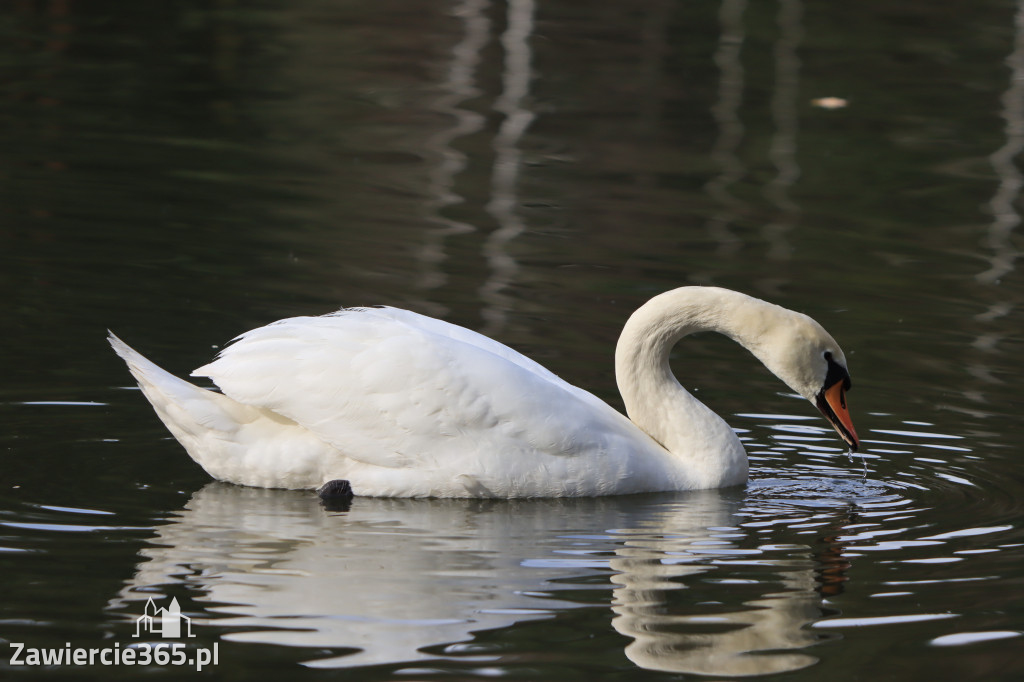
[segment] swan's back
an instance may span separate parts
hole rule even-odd
[[[341,386],[351,384],[354,375],[361,376],[366,391],[383,390],[428,381],[435,371],[484,370],[510,365],[522,370],[521,376],[533,375],[583,399],[601,401],[591,394],[568,383],[538,363],[492,339],[469,329],[410,311],[391,307],[349,308],[323,316],[287,318],[242,334],[220,353],[215,361],[193,371],[192,376],[210,378],[227,394],[240,401],[279,410],[284,408],[284,385],[292,384],[287,394],[297,398],[295,380],[316,390],[342,391]],[[336,388],[328,389],[328,381]]]

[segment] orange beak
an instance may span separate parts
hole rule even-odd
[[[845,397],[845,390],[846,386],[844,381],[838,381],[830,387],[822,391],[819,395],[817,401],[818,408],[852,450],[856,451],[859,446],[859,440],[851,420]]]

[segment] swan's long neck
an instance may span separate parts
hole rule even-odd
[[[657,296],[636,311],[627,322],[617,344],[615,359],[617,383],[630,419],[671,453],[685,459],[690,468],[710,487],[743,482],[747,474],[747,458],[739,439],[725,422],[683,388],[670,369],[669,354],[676,343],[685,336],[700,331],[715,331],[726,335],[760,356],[761,339],[769,332],[768,316],[778,307],[739,293],[711,287],[684,287]]]

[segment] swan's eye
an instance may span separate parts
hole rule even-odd
[[[824,351],[823,356],[827,363],[827,372],[824,386],[828,388],[841,381],[843,385],[844,390],[850,390],[851,386],[851,382],[848,371],[833,359],[833,355],[831,351]]]

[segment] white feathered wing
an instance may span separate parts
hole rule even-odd
[[[677,462],[625,417],[591,394],[569,384],[528,358],[486,337],[442,321],[394,308],[348,309],[328,316],[290,318],[243,334],[213,362],[193,372],[193,376],[210,377],[229,399],[258,410],[265,419],[284,417],[328,448],[314,453],[307,437],[296,439],[294,454],[275,446],[254,471],[251,452],[244,472],[225,462],[220,473],[200,461],[213,476],[251,485],[313,487],[335,478],[349,479],[356,494],[390,496],[536,496],[595,495],[686,487]]]

